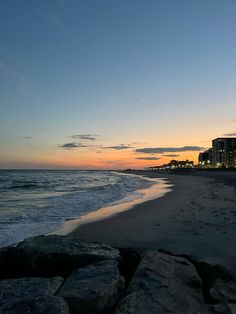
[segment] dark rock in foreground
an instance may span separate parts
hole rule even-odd
[[[64,279],[60,277],[44,278],[33,278],[8,279],[0,281],[0,313],[43,313],[45,310],[48,313],[66,313],[66,309],[68,313],[69,313],[67,304],[63,298],[56,297],[54,296],[57,292],[63,283]]]
[[[221,280],[217,280],[213,286],[210,290],[210,293],[215,300],[219,300],[223,302],[227,302],[228,301],[236,304],[236,283],[231,281],[226,284]]]
[[[123,278],[120,274],[117,267],[118,266],[116,261],[106,260],[108,261],[102,261],[95,264],[84,267],[77,270],[72,273],[65,282],[58,294],[60,296],[64,297],[68,303],[70,309],[70,313],[76,314],[77,313],[92,314],[101,313],[106,313],[111,311],[119,300],[124,290],[125,283]]]
[[[125,296],[121,301],[114,314],[127,313],[140,313],[144,314],[165,313],[197,313],[207,313],[207,308],[202,296],[202,283],[193,265],[184,258],[172,256],[157,252],[147,252],[141,262],[131,281]]]
[[[25,299],[17,299],[10,301],[7,302],[3,304],[0,309],[0,313],[9,314],[65,314],[69,314],[69,308],[66,302],[63,298],[55,296],[47,296],[49,297],[44,297]]]
[[[44,276],[42,277],[58,276],[67,277],[74,269],[85,266],[92,263],[107,259],[111,259],[120,260],[119,250],[100,243],[89,243],[82,240],[68,238],[70,237],[53,235],[51,236],[40,236],[27,239],[11,250],[8,256],[8,264],[9,275],[12,275],[16,277],[27,276]]]
[[[42,314],[67,314],[71,313],[86,314],[155,314],[159,313],[194,314],[214,313],[229,314],[236,314],[236,280],[229,272],[219,265],[212,265],[186,255],[178,256],[166,251],[161,252],[130,249],[119,249],[96,243],[89,243],[81,240],[68,238],[64,236],[40,236],[26,240],[14,247],[8,247],[0,250],[0,310],[0,314],[19,314],[23,313]]]

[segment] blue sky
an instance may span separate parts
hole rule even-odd
[[[137,156],[132,149],[150,147],[209,146],[212,138],[228,133],[235,133],[236,105],[236,56],[236,2],[231,0],[161,0],[103,0],[51,1],[9,0],[0,2],[0,138],[1,144],[0,167],[20,167],[28,163],[30,167],[45,166],[71,166],[86,167],[86,163],[82,160],[87,155],[90,161],[88,167],[94,166],[98,157],[103,159],[102,167],[106,167],[106,162],[110,156],[104,148],[123,144],[130,146],[129,153],[124,156],[117,155],[117,166],[132,165],[142,156]],[[62,151],[61,146],[70,142],[74,134],[97,134],[96,147],[78,147],[68,152]],[[104,156],[100,157],[102,150]]]

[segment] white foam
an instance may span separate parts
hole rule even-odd
[[[69,173],[70,181],[68,180],[67,173],[56,172],[50,173],[42,172],[40,177],[38,173],[23,174],[22,180],[22,173],[13,175],[17,178],[17,189],[10,190],[10,183],[7,190],[6,185],[1,188],[5,191],[0,197],[0,247],[18,242],[28,237],[51,232],[63,226],[65,221],[78,218],[90,212],[106,206],[124,201],[124,198],[134,200],[143,197],[142,192],[136,192],[142,188],[146,188],[154,184],[151,180],[143,178],[139,176],[125,175],[109,172],[97,172]],[[31,182],[31,184],[27,184],[27,180]],[[20,185],[21,192],[18,191]],[[55,183],[56,189],[52,184]],[[16,185],[13,181],[14,188]],[[34,190],[31,189],[34,185]]]

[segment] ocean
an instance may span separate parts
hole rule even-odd
[[[150,179],[139,176],[125,174],[109,171],[50,170],[0,170],[0,247],[19,242],[28,237],[51,232],[63,227],[65,221],[79,218],[87,213],[109,205],[116,204],[122,202],[124,198],[132,200],[143,197],[143,193],[139,190],[149,188],[154,183]]]

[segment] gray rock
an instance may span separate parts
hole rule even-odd
[[[231,281],[227,282],[221,281],[223,280],[218,279],[210,290],[210,293],[215,300],[222,303],[236,303],[236,282]]]
[[[217,305],[213,305],[209,307],[210,311],[210,313],[219,314],[236,314],[236,304],[215,304]]]
[[[45,278],[33,277],[29,277],[30,278],[7,279],[0,281],[0,305],[5,300],[9,298],[31,298],[44,297],[55,294],[61,286],[64,280],[63,278],[59,277]]]
[[[193,265],[187,260],[185,258],[172,256],[157,252],[151,251],[145,254],[132,279],[126,294],[117,307],[114,313],[117,314],[127,314],[136,313],[143,314],[170,313],[181,314],[185,313],[192,314],[199,314],[208,313],[208,309],[203,300],[201,286],[201,281]]]
[[[86,265],[100,261],[100,260],[111,259],[119,260],[120,258],[119,251],[106,245],[97,243],[89,243],[82,240],[70,238],[65,236],[50,235],[52,236],[40,236],[28,239],[21,243],[10,252],[8,259],[8,263],[11,270],[8,276],[14,277],[31,276],[38,276],[49,277],[58,275],[60,276],[67,277],[73,270]]]
[[[69,309],[68,305],[64,299],[60,297],[54,296],[47,296],[49,297],[28,298],[19,299],[19,298],[15,299],[11,299],[4,303],[0,308],[0,313],[5,314],[20,314],[24,313],[31,314],[69,314]]]
[[[64,297],[68,303],[70,309],[70,313],[80,313],[87,314],[106,313],[111,310],[115,306],[124,290],[125,283],[123,278],[120,274],[117,267],[117,262],[113,260],[102,261],[74,271],[71,275],[65,282],[57,295]]]
[[[64,280],[63,278],[59,277],[54,277],[52,278],[30,278],[8,279],[0,281],[0,313],[50,313],[49,309],[57,309],[59,310],[53,313],[63,313],[60,309],[66,309],[67,305],[63,299],[57,298],[53,296],[58,290],[61,286]]]

